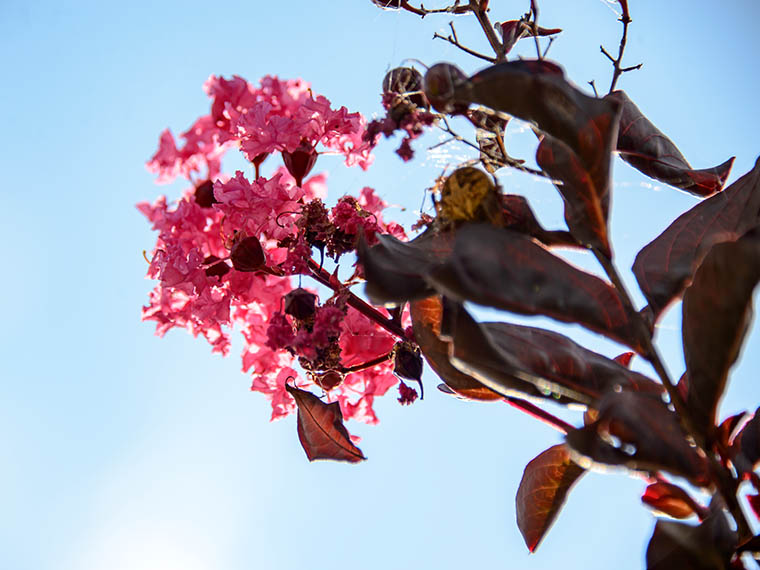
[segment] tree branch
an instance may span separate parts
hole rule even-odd
[[[461,44],[458,39],[453,23],[454,22],[449,22],[449,24],[452,34],[446,37],[441,35],[436,32],[433,37],[434,39],[438,38],[446,41],[467,53],[473,56],[484,60],[493,63],[496,61],[494,58],[481,54]]]

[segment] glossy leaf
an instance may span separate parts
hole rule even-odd
[[[456,393],[467,398],[478,400],[501,400],[503,396],[486,387],[470,375],[462,373],[449,362],[449,343],[439,340],[442,312],[442,301],[439,295],[422,300],[410,302],[410,312],[415,340],[419,346],[425,359],[436,374]]]
[[[527,464],[516,495],[516,514],[518,527],[530,552],[534,552],[557,517],[574,483],[584,474],[585,470],[573,462],[565,445],[556,445],[543,452]]]
[[[286,389],[295,400],[298,407],[298,433],[299,439],[309,461],[325,459],[355,463],[366,459],[360,449],[351,442],[350,436],[344,425],[341,410],[338,402],[327,404],[311,393],[286,384]]]
[[[598,415],[596,421],[567,435],[566,441],[571,448],[592,462],[609,465],[623,466],[636,471],[654,471],[663,470],[685,478],[697,485],[706,484],[707,462],[689,445],[676,415],[667,408],[658,394],[624,391],[609,392],[602,398],[597,407]]]
[[[562,68],[546,60],[518,60],[494,65],[455,85],[454,98],[463,103],[477,103],[525,120],[535,122],[541,130],[565,143],[579,156],[582,165],[596,181],[608,179],[610,164],[610,155],[615,146],[620,109],[618,102],[588,96],[573,87],[565,80]]]
[[[712,524],[708,520],[697,527],[674,521],[658,520],[646,552],[647,570],[668,570],[679,569],[702,570],[719,570],[728,568],[733,548],[727,539],[717,536]]]
[[[402,242],[389,235],[377,235],[379,243],[370,249],[364,240],[360,240],[358,253],[366,281],[366,294],[376,304],[385,304],[400,303],[408,300],[423,299],[436,292],[423,277],[425,272],[449,255],[452,248],[453,234],[449,232],[436,232],[428,230],[410,242]]]
[[[609,183],[607,179],[595,181],[581,164],[579,156],[562,141],[547,135],[542,138],[536,153],[536,163],[552,178],[563,183],[555,185],[563,198],[565,206],[565,219],[572,235],[582,244],[599,249],[607,258],[612,257],[608,238],[607,223],[609,203]]]
[[[760,236],[754,231],[733,242],[719,243],[713,247],[705,257],[695,274],[692,284],[685,292],[683,300],[683,346],[689,381],[687,395],[687,405],[693,419],[704,435],[714,426],[716,409],[725,388],[729,371],[739,354],[752,314],[752,294],[760,278]]]
[[[452,254],[445,263],[432,267],[425,279],[444,295],[459,300],[472,302],[526,315],[545,315],[564,322],[575,322],[641,352],[643,332],[635,321],[630,318],[616,290],[606,282],[571,265],[528,238],[511,231],[480,224],[466,226],[458,230]]]
[[[597,401],[607,392],[623,388],[661,394],[661,386],[642,375],[627,369],[614,361],[586,349],[561,334],[546,330],[507,323],[476,323],[461,305],[455,305],[450,309],[448,318],[451,341],[449,356],[452,364],[461,371],[474,377],[492,390],[506,396],[525,395],[550,398],[561,403],[574,402],[595,406]]]
[[[667,229],[639,252],[633,266],[633,271],[641,289],[648,301],[655,320],[667,306],[680,295],[691,279],[705,250],[719,242],[734,241],[760,223],[760,159],[752,170],[723,191],[699,203],[676,219]]]
[[[623,91],[616,91],[604,97],[620,102],[623,106],[618,133],[617,148],[622,159],[649,177],[702,197],[710,196],[722,188],[730,172],[734,159],[733,157],[717,167],[700,170],[693,170],[690,165],[672,141],[651,123]]]
[[[668,482],[662,481],[658,481],[647,486],[645,491],[641,498],[642,502],[657,511],[678,519],[684,519],[696,514],[702,518],[705,514],[705,509],[694,501],[682,488]]]

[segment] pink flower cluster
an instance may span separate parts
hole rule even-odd
[[[314,93],[303,80],[284,81],[268,75],[256,87],[236,75],[230,79],[212,76],[203,85],[212,102],[209,114],[199,118],[181,137],[184,142],[179,148],[169,129],[161,134],[158,150],[146,165],[162,184],[183,176],[194,185],[171,207],[164,198],[137,206],[158,233],[147,276],[158,281],[143,312],[143,319],[155,321],[158,336],[177,326],[207,339],[215,353],[229,354],[231,329],[238,326],[244,339],[243,371],[253,374],[252,390],[264,393],[272,401],[272,420],[294,411],[295,403],[284,387],[287,381],[303,385],[313,382],[326,391],[331,401],[339,401],[345,417],[372,423],[378,421],[372,408],[374,398],[398,383],[390,358],[397,339],[346,302],[351,293],[336,277],[329,282],[334,294],[320,305],[318,297],[303,289],[293,290],[292,275],[312,273],[314,248],[335,258],[356,248],[359,239],[375,240],[376,232],[404,236],[402,227],[384,222],[381,214],[386,205],[370,188],[362,188],[358,198],[343,196],[332,209],[325,208],[326,176],[321,174],[305,179],[320,154],[341,154],[348,166],[358,165],[365,170],[373,161],[362,115],[331,107],[328,99]],[[235,146],[255,165],[256,177],[251,181],[240,170],[232,177],[222,174],[222,157]],[[259,176],[259,166],[272,153],[282,153],[283,164],[269,177]],[[284,309],[285,300],[299,295],[300,311]],[[298,379],[298,368],[307,372],[305,379]],[[377,315],[390,320],[389,314],[379,309]]]

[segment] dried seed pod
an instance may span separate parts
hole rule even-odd
[[[211,180],[207,180],[196,187],[194,197],[195,195],[195,200],[198,205],[203,208],[210,208],[213,204],[218,203],[214,195],[213,188],[213,183]]]
[[[311,373],[311,378],[315,383],[326,391],[329,391],[342,383],[344,376],[339,370],[328,370],[321,372],[315,372]]]
[[[398,376],[419,382],[421,378],[423,369],[423,362],[419,347],[409,342],[398,342],[394,348],[394,368],[393,372]]]
[[[316,161],[318,155],[313,146],[307,140],[302,140],[299,146],[293,152],[283,151],[282,154],[284,164],[289,173],[295,178],[297,186],[301,187],[304,178],[312,169]]]
[[[256,237],[246,237],[236,242],[231,248],[230,257],[233,266],[237,271],[250,272],[260,269],[265,264],[266,258],[260,242]]]
[[[315,314],[317,296],[303,288],[298,288],[293,290],[285,296],[285,313],[299,320],[305,320]]]
[[[470,105],[462,102],[456,103],[454,97],[455,88],[468,80],[467,76],[461,69],[454,65],[446,63],[439,63],[429,68],[424,77],[424,92],[427,99],[437,112],[453,115],[465,114]]]
[[[382,87],[384,93],[395,93],[403,95],[410,94],[405,98],[418,107],[430,107],[422,91],[423,78],[420,72],[413,68],[405,67],[399,67],[391,70],[386,74],[383,80]]]

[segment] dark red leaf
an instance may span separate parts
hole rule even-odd
[[[617,144],[621,158],[643,173],[652,178],[702,197],[710,196],[722,188],[730,172],[734,159],[733,157],[717,167],[694,171],[674,143],[649,121],[623,91],[615,91],[604,98],[621,102],[622,108]]]
[[[723,191],[699,203],[676,219],[667,229],[639,252],[633,266],[633,271],[641,289],[648,301],[655,319],[687,286],[705,250],[718,242],[733,241],[760,223],[760,159],[752,170]]]
[[[594,406],[606,392],[622,389],[637,390],[660,394],[661,386],[640,374],[636,373],[601,355],[587,350],[561,334],[541,329],[505,323],[476,323],[461,305],[447,305],[444,334],[450,335],[449,359],[457,369],[475,378],[494,391],[506,396],[525,395],[549,398],[560,403],[575,402]]]
[[[684,519],[696,514],[702,518],[706,515],[706,509],[697,503],[680,487],[665,481],[658,481],[648,486],[641,498],[642,502],[656,510],[675,518]]]
[[[516,515],[518,527],[530,552],[534,552],[558,515],[573,484],[586,472],[571,460],[567,448],[563,445],[555,445],[534,458],[525,468],[516,496]]]
[[[309,392],[286,384],[286,389],[294,398],[298,407],[298,436],[309,461],[325,459],[355,463],[366,459],[360,449],[351,442],[350,436],[343,424],[343,418],[338,402],[326,404],[317,397]]]
[[[543,244],[549,247],[553,246],[575,248],[580,247],[577,241],[569,232],[560,230],[548,231],[541,226],[531,208],[527,200],[524,196],[512,194],[501,195],[503,220],[503,226],[509,229],[534,238]]]
[[[452,254],[445,263],[431,267],[425,279],[444,295],[526,315],[545,315],[564,322],[575,322],[641,352],[644,332],[637,321],[630,318],[616,290],[606,282],[569,264],[529,238],[508,230],[480,224],[466,226],[458,230]]]
[[[501,400],[503,396],[486,387],[471,376],[463,373],[456,369],[449,361],[449,344],[439,339],[442,311],[442,302],[440,296],[434,296],[423,300],[410,302],[410,309],[414,336],[426,360],[435,373],[456,393],[467,398],[478,400]]]
[[[582,244],[599,250],[609,259],[611,255],[607,232],[607,222],[609,202],[609,179],[594,180],[581,163],[578,155],[562,141],[547,135],[542,138],[536,153],[536,162],[549,176],[563,183],[556,186],[563,198],[565,205],[565,219],[572,235]]]
[[[453,232],[436,232],[430,229],[410,242],[402,242],[388,235],[377,234],[378,244],[370,248],[360,239],[358,253],[366,281],[366,294],[376,304],[400,303],[408,300],[423,299],[436,292],[423,278],[425,272],[433,266],[439,263],[449,255],[452,248]]]
[[[618,363],[625,367],[629,367],[631,361],[635,354],[634,352],[625,352],[615,357],[613,360]]]
[[[658,520],[648,546],[646,554],[647,570],[671,570],[678,569],[701,570],[716,570],[728,568],[735,541],[725,530],[725,517],[721,513],[717,513],[697,527],[674,521]],[[713,522],[712,518],[723,517],[723,524]]]
[[[663,470],[686,478],[698,486],[706,483],[707,463],[688,442],[676,415],[667,408],[658,394],[624,391],[606,393],[596,407],[599,415],[595,422],[567,434],[566,441],[570,447],[593,462],[610,465],[620,465],[636,471],[654,471]]]
[[[752,294],[760,278],[760,235],[756,232],[751,232],[734,242],[720,243],[714,246],[705,257],[695,274],[692,284],[684,294],[682,327],[685,358],[689,381],[687,404],[693,419],[705,435],[714,424],[717,406],[725,388],[730,368],[738,357],[752,314]]]
[[[581,163],[596,182],[608,179],[611,152],[616,144],[620,104],[614,101],[587,96],[572,86],[565,80],[562,68],[546,60],[520,60],[493,65],[464,81],[454,83],[454,100],[465,103],[478,103],[537,124],[540,129],[568,145],[580,158]]]

